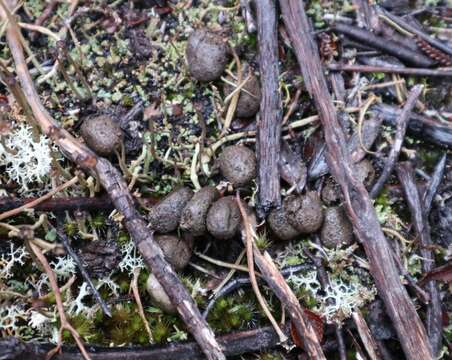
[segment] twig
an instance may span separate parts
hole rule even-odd
[[[24,211],[32,208],[36,206],[46,200],[50,198],[59,192],[77,183],[79,179],[76,175],[75,177],[68,181],[60,185],[46,194],[37,199],[27,203],[17,208],[4,212],[0,214],[0,220],[3,220],[9,217],[19,214]]]
[[[353,26],[337,22],[331,26],[334,32],[335,31],[346,35],[357,41],[394,56],[416,67],[429,67],[434,65],[435,63],[432,59],[418,52],[403,46],[399,43],[392,40],[380,37],[370,31]]]
[[[105,301],[103,300],[98,291],[94,285],[88,273],[82,263],[80,259],[70,244],[69,240],[65,234],[64,234],[62,221],[58,223],[58,229],[54,228],[58,237],[60,238],[67,253],[72,257],[84,279],[97,302],[100,306],[105,314],[111,318],[111,313],[109,308]],[[51,228],[53,226],[50,224]]]
[[[149,337],[149,342],[152,343],[153,341],[153,336],[148,322],[144,313],[144,312],[139,292],[138,285],[138,279],[140,272],[141,268],[135,268],[133,272],[133,279],[132,279],[130,287],[131,289],[137,305],[139,315],[142,320]]]
[[[236,269],[231,269],[224,279],[221,282],[212,292],[214,296],[215,297],[229,281],[234,275],[236,271]],[[244,256],[245,256],[246,250],[244,249],[239,255],[236,260],[234,264],[236,265],[240,265],[241,262]],[[203,312],[203,317],[205,317],[204,313]]]
[[[334,71],[360,72],[367,73],[395,73],[416,76],[448,77],[452,77],[452,71],[445,69],[444,70],[438,69],[415,68],[411,68],[398,66],[376,66],[366,65],[352,64],[354,65],[346,64],[336,63],[332,63],[327,65],[328,69]]]
[[[422,268],[424,272],[431,271],[435,266],[434,254],[429,248],[432,244],[430,233],[430,227],[424,213],[423,205],[416,185],[414,172],[410,163],[404,162],[397,165],[397,174],[405,194],[405,197],[409,207],[413,224],[419,239],[421,247],[420,252],[423,259]],[[427,305],[427,322],[426,326],[429,336],[430,343],[434,354],[437,354],[441,348],[443,328],[442,323],[442,316],[441,301],[439,291],[437,285],[434,281],[429,281],[426,286],[430,296],[430,304]]]
[[[76,330],[72,326],[68,321],[66,315],[64,311],[64,307],[61,295],[54,272],[52,270],[46,258],[41,251],[37,246],[30,242],[29,241],[29,246],[43,267],[49,279],[50,285],[54,293],[56,303],[61,323],[59,331],[58,344],[56,348],[49,353],[49,357],[53,354],[59,352],[61,346],[63,331],[68,330],[71,334],[74,339],[84,358],[84,359],[89,360],[91,359],[90,355],[87,352],[80,336]]]
[[[246,251],[247,261],[249,276],[252,288],[261,307],[263,311],[269,320],[279,337],[281,343],[285,343],[288,338],[282,331],[279,326],[269,309],[268,305],[265,299],[262,295],[259,288],[256,278],[254,267],[254,259],[253,255],[254,251],[258,251],[255,247],[251,225],[246,212],[243,205],[238,192],[237,191],[236,197],[236,201],[240,211],[243,220],[244,226],[244,230],[242,230],[242,237],[244,237],[244,241],[246,246]]]
[[[262,94],[260,106],[257,141],[258,179],[258,202],[257,211],[259,217],[264,217],[272,208],[281,206],[279,169],[278,165],[279,161],[282,112],[281,99],[279,87],[278,44],[277,29],[276,6],[274,0],[260,0],[255,2],[258,32],[259,58],[260,75],[262,90]]]
[[[393,144],[386,161],[382,173],[373,186],[369,194],[372,199],[377,198],[381,190],[392,172],[399,155],[405,136],[406,130],[411,113],[416,103],[417,99],[420,95],[423,88],[420,84],[413,87],[410,93],[403,109],[397,121],[397,124],[395,136]]]
[[[391,250],[383,233],[373,206],[368,194],[362,182],[355,178],[353,166],[346,146],[345,137],[338,122],[335,108],[323,72],[317,48],[311,35],[309,22],[304,9],[304,2],[297,0],[280,0],[283,18],[293,46],[308,91],[313,98],[322,122],[327,149],[327,159],[330,170],[336,181],[341,186],[344,197],[347,213],[353,225],[355,235],[363,245],[364,249],[369,260],[370,269],[380,296],[384,302],[388,313],[392,320],[407,359],[412,360],[421,358],[426,359],[433,359],[424,326],[420,320],[413,303],[400,281],[398,269],[391,255]]]
[[[428,181],[426,189],[424,193],[423,199],[424,217],[428,218],[431,208],[433,200],[436,194],[443,177],[446,165],[447,157],[447,153],[444,153],[436,165],[433,173],[430,180]]]
[[[78,164],[81,168],[96,176],[101,184],[105,188],[117,210],[124,216],[124,225],[130,234],[148,267],[153,273],[171,299],[188,329],[193,335],[208,359],[225,359],[222,349],[216,340],[213,332],[201,315],[193,299],[181,282],[172,268],[164,258],[163,252],[155,241],[143,218],[134,207],[134,201],[120,172],[107,160],[99,157],[88,148],[80,143],[54,120],[42,105],[28,70],[20,42],[19,30],[12,16],[7,27],[7,41],[16,66],[16,72],[33,113],[43,132],[49,136],[60,148],[66,157]],[[15,1],[9,0],[9,8],[3,7],[0,17],[6,19],[5,11],[13,7]]]

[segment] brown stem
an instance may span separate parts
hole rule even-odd
[[[435,266],[434,256],[432,250],[428,249],[432,244],[430,233],[430,228],[427,219],[424,215],[424,211],[423,206],[415,180],[414,171],[409,161],[398,164],[397,171],[399,179],[404,191],[406,200],[411,213],[411,218],[421,246],[420,252],[423,259],[422,268],[424,272],[431,271]],[[426,284],[426,288],[430,296],[430,302],[427,306],[427,322],[426,326],[430,341],[434,354],[437,354],[441,348],[443,328],[442,323],[442,312],[440,295],[435,281],[430,281]]]
[[[40,100],[28,70],[20,40],[20,35],[18,27],[14,19],[8,11],[15,6],[15,1],[8,1],[9,9],[5,7],[1,8],[0,15],[4,20],[8,19],[7,32],[7,41],[16,66],[16,72],[33,113],[43,132],[47,135],[58,145],[65,156],[90,173],[97,177],[108,193],[117,210],[124,215],[124,224],[142,255],[149,269],[153,272],[176,307],[183,321],[198,343],[208,359],[225,359],[222,349],[216,340],[213,332],[201,315],[192,298],[171,267],[164,258],[162,251],[155,241],[144,220],[135,208],[133,198],[120,172],[107,160],[99,157],[58,125],[44,107]],[[0,1],[3,7],[4,2]]]
[[[370,271],[373,277],[380,296],[383,300],[397,332],[407,359],[434,359],[432,354],[424,327],[408,294],[400,281],[399,272],[393,259],[391,250],[383,233],[373,206],[368,194],[362,182],[355,178],[352,163],[346,145],[345,137],[339,124],[337,118],[336,110],[329,92],[317,48],[312,37],[309,22],[304,9],[303,1],[295,0],[280,0],[283,17],[289,35],[308,90],[313,99],[319,113],[324,132],[325,140],[327,147],[327,161],[332,174],[343,191],[347,213],[353,225],[355,235],[362,244],[369,260]]]
[[[274,0],[259,0],[255,2],[256,7],[258,34],[260,76],[262,88],[262,96],[260,106],[257,140],[258,178],[258,215],[263,218],[272,208],[281,206],[280,187],[280,180],[278,164],[279,160],[282,116],[282,110],[279,88],[278,48],[276,6]]]

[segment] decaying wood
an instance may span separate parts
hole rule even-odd
[[[406,200],[411,213],[412,222],[417,233],[420,245],[420,251],[422,258],[422,268],[424,272],[430,272],[435,266],[434,254],[429,248],[432,244],[430,233],[430,227],[424,212],[423,206],[415,180],[414,171],[409,161],[397,165],[397,174],[404,191]],[[430,281],[426,284],[426,288],[430,296],[430,302],[427,306],[427,322],[426,326],[431,346],[435,355],[441,348],[443,328],[442,321],[442,316],[441,301],[439,291],[435,281]]]
[[[304,1],[292,0],[280,0],[282,15],[301,69],[306,86],[316,105],[323,127],[327,150],[327,160],[332,174],[343,191],[347,213],[353,225],[355,235],[363,246],[369,261],[370,271],[374,279],[379,295],[383,299],[388,313],[398,334],[399,339],[407,359],[433,359],[432,353],[425,329],[407,292],[401,283],[398,270],[392,256],[392,252],[380,226],[376,213],[369,196],[363,184],[355,178],[353,168],[347,148],[344,135],[338,122],[336,112],[323,72],[317,48],[311,36],[309,22],[304,9]]]
[[[377,66],[354,64],[348,64],[332,63],[328,65],[328,69],[335,71],[357,72],[368,73],[393,73],[406,75],[419,76],[444,77],[452,77],[452,71],[448,70],[420,68],[411,68],[399,66]]]
[[[298,334],[301,338],[305,349],[310,359],[316,360],[321,359],[326,359],[316,333],[309,320],[305,318],[304,313],[297,298],[291,289],[267,252],[262,254],[255,244],[252,247],[254,260],[260,271],[262,277],[286,309]],[[251,234],[255,231],[252,227],[249,214],[248,216],[246,211],[241,211],[243,222],[243,228]],[[247,241],[246,236],[241,238],[245,246],[247,246]],[[244,207],[240,203],[239,207]]]
[[[257,140],[258,178],[258,202],[257,209],[259,217],[264,217],[272,208],[281,206],[280,187],[280,180],[278,164],[279,160],[282,117],[282,107],[279,86],[278,45],[276,7],[274,0],[259,0],[255,2],[257,19],[259,54],[260,77],[262,93],[259,116]]]
[[[380,37],[367,30],[358,28],[358,27],[338,22],[331,26],[333,30],[373,48],[394,56],[407,63],[417,67],[432,67],[435,63],[432,59],[418,52],[403,46],[399,43],[392,40]]]
[[[1,7],[0,16],[7,23],[7,41],[16,66],[16,71],[24,93],[31,108],[35,118],[41,129],[61,150],[66,157],[96,177],[108,193],[117,210],[124,216],[124,224],[141,254],[146,264],[156,277],[173,302],[188,330],[194,337],[202,349],[208,359],[225,359],[223,352],[207,322],[203,319],[197,307],[192,298],[177,276],[175,272],[165,259],[160,248],[154,240],[152,232],[147,228],[147,224],[135,208],[133,198],[121,174],[108,160],[99,157],[88,148],[80,143],[70,134],[60,127],[47,111],[41,102],[30,75],[24,56],[18,27],[10,13],[16,2],[9,0],[7,7]],[[3,0],[0,4],[4,5]]]
[[[369,194],[372,199],[377,197],[392,172],[401,150],[411,113],[422,90],[422,86],[418,85],[413,87],[404,106],[396,125],[396,131],[393,144],[386,160],[385,165],[380,176],[373,186]]]

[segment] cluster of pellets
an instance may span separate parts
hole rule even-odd
[[[182,187],[170,193],[150,210],[147,216],[150,228],[156,233],[155,240],[161,248],[167,261],[178,271],[186,267],[191,258],[194,238],[208,235],[220,241],[228,241],[238,236],[241,228],[241,215],[235,197],[231,195],[223,196],[214,186],[205,186],[195,193],[187,187]],[[325,247],[335,247],[342,244],[350,244],[353,239],[352,227],[341,206],[332,206],[337,202],[340,192],[332,186],[325,186],[322,191],[323,204],[318,192],[308,191],[304,194],[297,194],[286,196],[280,209],[275,209],[268,215],[267,222],[275,238],[282,240],[289,240],[320,231],[321,241]],[[217,80],[223,73],[228,62],[230,49],[222,37],[210,31],[201,29],[193,32],[189,37],[186,50],[186,58],[189,72],[194,79],[202,82]],[[217,159],[221,175],[236,189],[249,186],[256,176],[257,163],[254,151],[244,145],[232,145],[224,148]],[[106,114],[85,119],[81,129],[81,134],[86,144],[99,155],[108,156],[118,149],[123,139],[122,131],[117,123]],[[261,92],[258,78],[251,71],[240,91],[235,113],[237,117],[248,118],[254,116],[259,110]],[[153,302],[165,312],[175,312],[175,308],[154,275],[150,274],[147,283],[147,289]],[[225,97],[233,93],[236,87],[229,85],[235,81],[231,77],[223,89]],[[179,228],[183,236],[176,235]]]

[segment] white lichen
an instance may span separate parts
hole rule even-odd
[[[51,154],[51,149],[49,144],[49,140],[45,135],[40,135],[36,143],[33,138],[32,128],[28,124],[21,123],[7,136],[3,137],[3,143],[0,143],[0,165],[6,166],[6,172],[10,178],[19,184],[21,192],[26,192],[30,190],[30,184],[35,183],[42,184],[50,172],[52,159]]]
[[[119,292],[120,288],[118,284],[112,279],[111,278],[112,274],[109,274],[109,275],[102,278],[100,278],[97,280],[96,289],[100,289],[103,286],[107,286],[111,291],[112,295],[116,297],[119,296]]]
[[[79,288],[79,292],[77,296],[77,297],[69,302],[68,313],[72,315],[78,315],[82,313],[88,316],[92,314],[92,307],[87,306],[83,302],[84,298],[91,294],[88,287],[88,283],[84,282],[83,283]]]
[[[76,273],[76,265],[72,257],[68,256],[63,256],[65,257],[58,257],[56,262],[52,261],[50,264],[58,279],[67,279]]]
[[[136,268],[140,268],[140,269],[144,268],[144,263],[143,258],[139,255],[135,246],[133,242],[129,240],[129,242],[122,246],[120,250],[121,250],[123,256],[121,261],[119,265],[120,270],[124,272],[128,272],[130,276],[133,276],[133,273]]]
[[[18,324],[19,321],[27,318],[26,310],[20,305],[0,304],[0,330],[9,330],[9,332],[15,335],[19,335],[21,330]]]
[[[17,247],[16,248],[12,242],[10,244],[10,250],[6,254],[2,254],[0,261],[0,279],[10,279],[13,275],[12,271],[13,267],[17,264],[24,265],[25,258],[29,255],[24,246]]]

